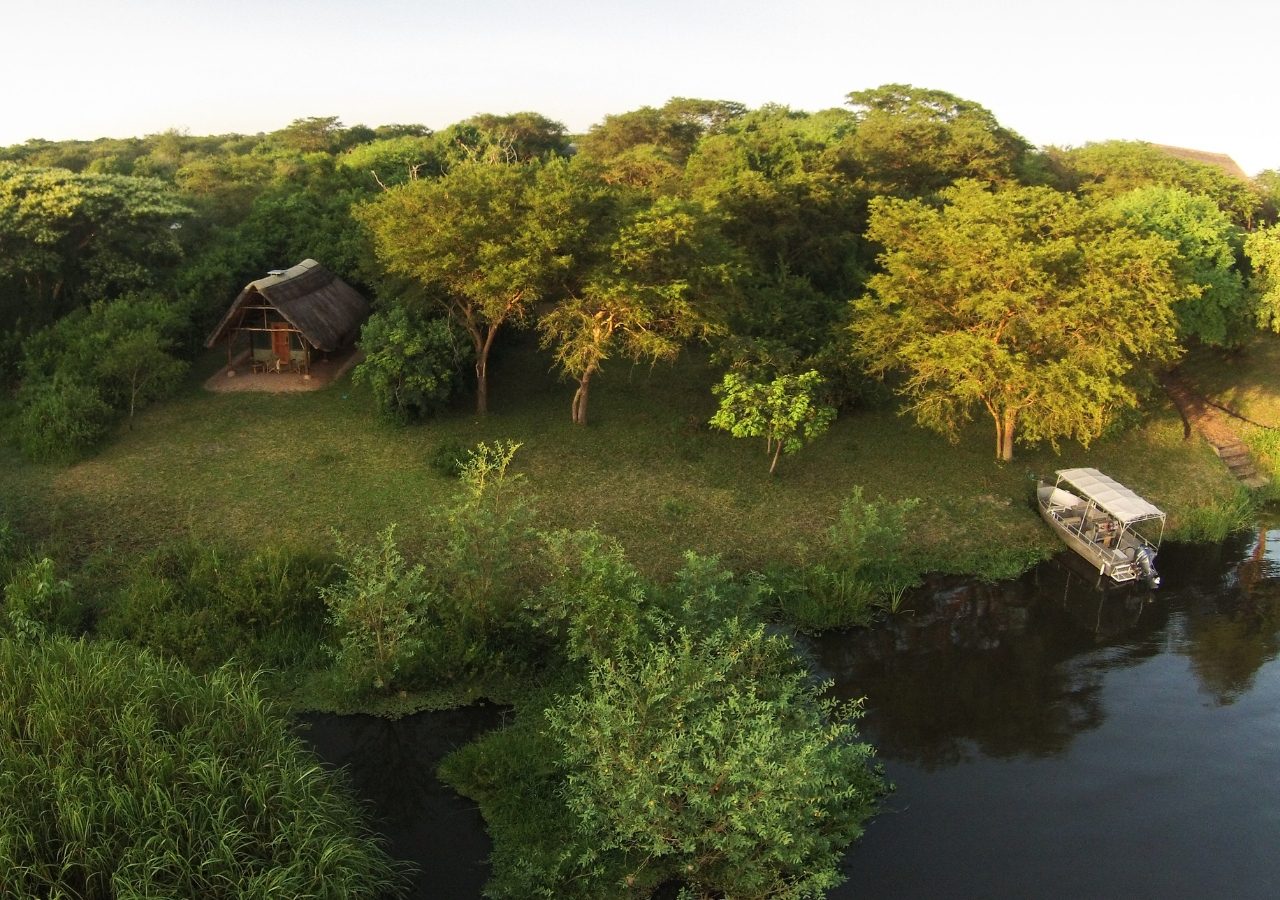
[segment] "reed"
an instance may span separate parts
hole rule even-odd
[[[360,810],[341,784],[287,730],[285,721],[260,695],[253,676],[224,667],[203,678],[149,653],[111,643],[52,639],[37,643],[0,640],[0,852],[0,897],[137,897],[271,898],[282,897],[361,898],[398,894],[403,880],[401,866],[390,859],[364,824]]]

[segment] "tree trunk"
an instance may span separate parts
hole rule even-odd
[[[772,458],[769,474],[774,475],[779,460],[783,445],[783,441],[779,440],[776,443],[776,448]]]
[[[485,347],[478,356],[475,364],[476,378],[476,411],[478,415],[487,415],[487,347]]]
[[[998,459],[1007,462],[1013,459],[1014,436],[1017,414],[1016,410],[1001,410],[998,414],[993,414],[996,426],[996,451]]]
[[[573,399],[572,408],[572,420],[575,425],[587,425],[587,415],[590,381],[594,370],[588,370],[581,378]]]
[[[473,330],[472,335],[476,353],[475,369],[477,382],[476,411],[478,415],[486,415],[488,410],[487,397],[487,358],[497,332],[497,326],[491,326],[482,337],[480,332]]]

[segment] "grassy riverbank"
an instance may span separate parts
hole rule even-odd
[[[209,394],[200,385],[219,360],[206,358],[177,398],[145,412],[92,457],[68,467],[27,463],[7,448],[0,462],[0,490],[12,521],[34,535],[52,537],[72,557],[106,545],[126,554],[183,535],[250,547],[265,544],[305,549],[331,549],[333,528],[363,540],[393,521],[408,542],[457,487],[428,464],[437,446],[507,439],[523,442],[516,464],[537,494],[540,523],[547,527],[597,527],[622,541],[635,565],[652,574],[671,571],[685,550],[719,554],[731,568],[746,569],[796,558],[820,537],[855,484],[870,497],[921,498],[911,542],[913,552],[936,569],[982,571],[1000,556],[996,571],[1056,548],[1029,505],[1030,474],[1076,465],[1096,465],[1169,510],[1173,534],[1205,508],[1231,501],[1237,486],[1199,439],[1186,440],[1173,407],[1158,401],[1144,423],[1089,448],[1021,450],[1013,464],[994,460],[988,422],[976,421],[957,446],[918,428],[891,408],[858,410],[842,416],[826,436],[780,465],[779,476],[770,479],[763,447],[709,430],[711,372],[700,358],[687,356],[674,367],[610,369],[593,389],[590,427],[574,427],[569,420],[570,387],[556,381],[545,358],[525,342],[509,349],[493,378],[493,412],[483,420],[462,409],[424,426],[397,429],[375,419],[365,390],[345,380],[326,390],[304,394]]]

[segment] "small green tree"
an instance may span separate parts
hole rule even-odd
[[[423,641],[417,634],[427,600],[426,569],[421,565],[409,565],[396,546],[393,524],[378,534],[377,543],[371,547],[354,546],[339,538],[339,549],[347,575],[346,581],[321,589],[321,595],[329,611],[329,619],[338,635],[338,645],[334,652],[335,659],[352,687],[361,690],[390,688],[403,667],[415,658]]]
[[[353,380],[370,385],[379,414],[393,422],[404,424],[429,418],[439,412],[457,390],[458,371],[463,359],[463,350],[448,320],[440,318],[427,320],[397,305],[371,316],[362,329],[360,345],[366,356],[353,375]]]
[[[852,722],[857,708],[826,699],[794,657],[788,640],[730,622],[719,633],[700,639],[682,631],[663,643],[600,662],[591,672],[589,685],[546,711],[550,730],[559,746],[565,801],[577,818],[582,848],[579,877],[591,881],[585,895],[622,894],[645,897],[661,884],[681,884],[695,897],[812,898],[840,882],[839,860],[848,844],[858,837],[883,785],[870,767],[871,747],[858,742]]]
[[[54,561],[44,557],[17,565],[1,593],[6,621],[0,621],[0,634],[7,630],[20,639],[37,640],[67,624],[68,613],[72,612],[72,588],[69,581],[57,577]]]
[[[596,664],[611,658],[622,649],[636,649],[644,632],[644,618],[649,605],[645,584],[616,540],[593,529],[582,531],[556,531],[542,536],[542,561],[548,577],[543,587],[526,601],[526,608],[539,628],[562,647],[568,659]]]
[[[781,454],[798,452],[806,443],[825,433],[836,416],[836,410],[816,399],[824,380],[817,371],[811,370],[797,375],[783,374],[767,383],[753,381],[736,372],[729,372],[713,391],[720,399],[719,409],[709,422],[712,426],[729,432],[735,437],[766,437],[766,453],[771,454],[770,475],[774,474]]]

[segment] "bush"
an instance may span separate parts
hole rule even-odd
[[[78,310],[30,337],[24,344],[23,389],[20,394],[19,444],[31,459],[71,459],[103,439],[112,420],[119,415],[133,416],[135,410],[172,393],[187,365],[172,354],[185,323],[185,310],[155,296],[132,295]]]
[[[869,765],[871,747],[856,742],[852,708],[825,699],[796,660],[789,642],[731,622],[710,637],[696,638],[683,631],[660,644],[596,665],[586,688],[557,702],[547,713],[548,726],[557,743],[563,782],[563,801],[575,816],[580,846],[572,874],[584,892],[648,895],[665,884],[681,884],[697,897],[774,898],[816,897],[842,880],[838,866],[846,846],[859,836],[883,786]],[[535,891],[551,896],[556,885],[536,885]]]
[[[32,460],[70,461],[81,455],[102,440],[111,424],[112,412],[96,387],[65,377],[55,377],[46,381],[28,382],[19,393],[20,412],[17,421],[18,443],[24,454]]]
[[[646,586],[636,570],[628,563],[620,543],[594,530],[580,531],[564,530],[542,535],[542,559],[546,572],[546,584],[525,603],[531,619],[571,661],[600,663],[623,649],[635,649],[645,631],[645,619],[649,606]]]
[[[423,565],[408,565],[396,545],[393,525],[380,532],[374,547],[351,546],[339,539],[339,549],[347,579],[321,591],[338,642],[333,654],[348,686],[358,691],[391,689],[402,669],[418,657],[424,642],[421,634],[425,608],[430,598]]]
[[[45,557],[9,565],[10,573],[2,591],[4,618],[0,623],[0,634],[7,631],[20,639],[35,640],[50,634],[77,630],[82,623],[84,608],[75,602],[70,582],[57,577],[53,560]]]
[[[370,385],[378,412],[383,417],[400,425],[429,419],[442,410],[459,387],[458,373],[466,357],[464,346],[447,319],[426,319],[397,305],[369,317],[362,330],[360,346],[367,356],[353,373],[353,380]]]
[[[438,445],[432,452],[428,459],[428,465],[435,471],[447,478],[456,478],[460,476],[470,454],[470,450],[458,441],[447,441]]]
[[[831,563],[836,567],[871,578],[894,574],[908,534],[908,515],[921,504],[917,497],[892,503],[882,498],[872,501],[865,499],[862,486],[855,486],[842,505],[836,521],[827,531],[826,547]]]
[[[252,678],[225,668],[204,679],[144,652],[107,642],[89,643],[55,639],[33,644],[0,639],[0,784],[0,895],[11,897],[74,897],[96,900],[124,897],[274,898],[279,897],[355,898],[384,896],[402,886],[398,869],[370,834],[354,801],[288,731],[288,722],[263,701]]]
[[[207,671],[234,657],[249,665],[284,668],[315,662],[324,634],[324,609],[319,590],[331,580],[333,567],[330,560],[273,548],[251,553],[201,543],[193,539],[172,542],[153,551],[128,573],[120,587],[109,596],[98,627],[105,636],[133,643],[180,661],[197,671]]]

